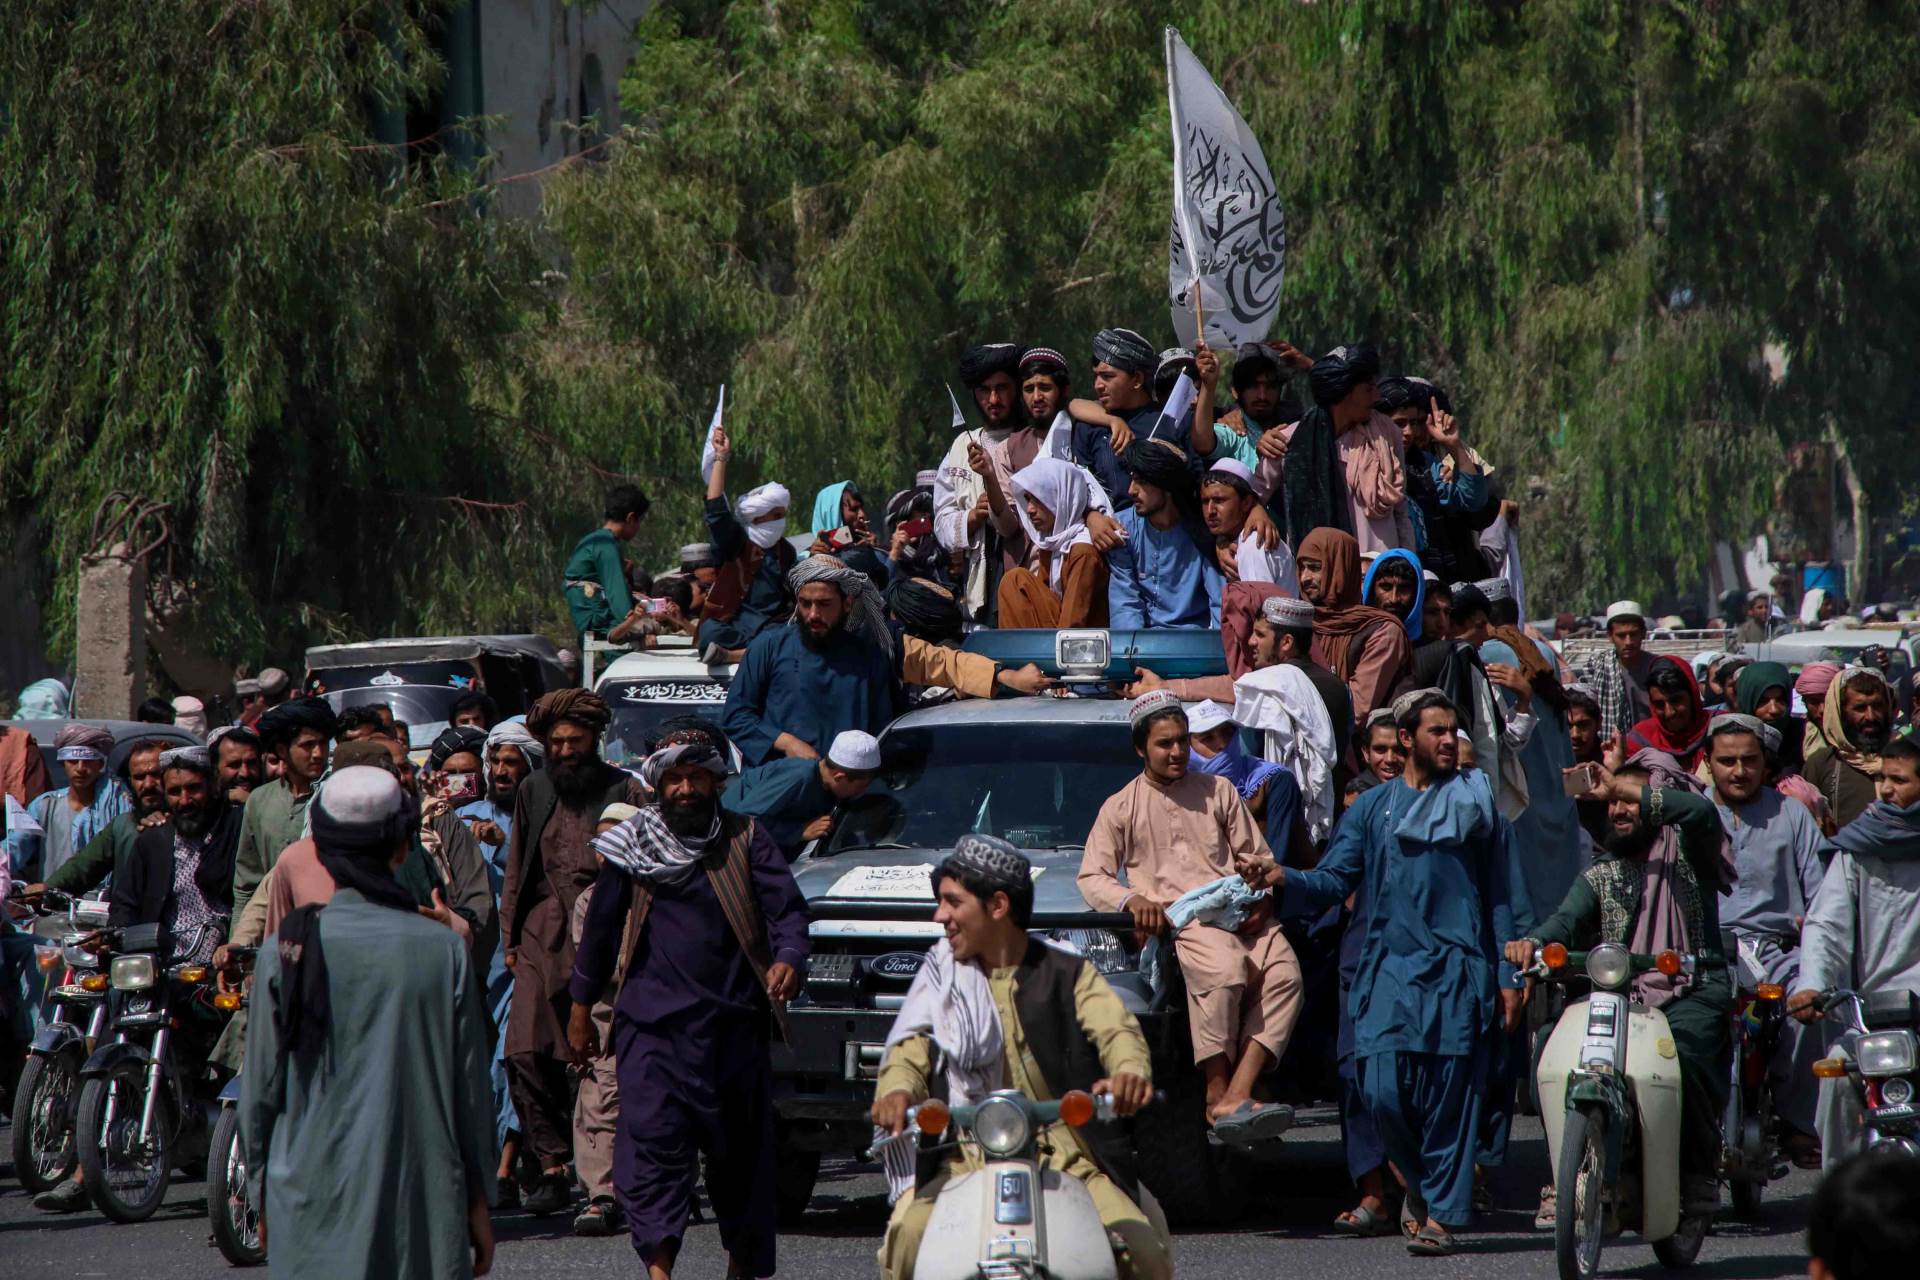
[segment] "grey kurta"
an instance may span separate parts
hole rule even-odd
[[[470,956],[453,931],[423,917],[374,905],[354,890],[339,889],[318,917],[328,968],[331,1017],[325,1049],[311,1062],[288,1061],[284,1079],[275,1079],[278,1051],[274,1016],[283,977],[276,947],[259,952],[240,1115],[249,1168],[256,1180],[264,1170],[272,1274],[277,1277],[470,1277],[467,1207],[470,1187],[494,1199],[496,1162],[487,1018],[479,985],[470,978]]]

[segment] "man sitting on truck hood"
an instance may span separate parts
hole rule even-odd
[[[954,1105],[974,1105],[999,1088],[1016,1089],[1035,1101],[1057,1100],[1073,1088],[1113,1093],[1116,1113],[1129,1116],[1151,1098],[1151,1057],[1139,1024],[1104,978],[1082,957],[1036,942],[1027,932],[1033,909],[1032,865],[1010,843],[992,836],[967,834],[932,874],[936,916],[947,934],[928,954],[889,1033],[871,1116],[878,1127],[896,1136],[905,1129],[907,1108],[934,1096]],[[1121,1275],[1143,1280],[1172,1275],[1168,1227],[1152,1195],[1134,1184],[1131,1154],[1125,1139],[1099,1129],[1056,1126],[1040,1156],[1047,1168],[1083,1180],[1107,1230],[1125,1241]],[[944,1159],[923,1157],[914,1188],[896,1202],[878,1256],[887,1280],[910,1280],[936,1199],[951,1177],[980,1165],[977,1151],[959,1146]]]

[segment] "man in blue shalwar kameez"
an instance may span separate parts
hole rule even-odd
[[[723,807],[730,813],[758,819],[791,863],[807,844],[826,835],[838,806],[865,793],[881,765],[877,738],[860,730],[846,730],[835,737],[823,761],[800,758],[779,759],[744,771],[722,797]]]
[[[1458,769],[1457,716],[1445,694],[1429,689],[1405,693],[1394,705],[1396,722],[1411,756],[1401,777],[1367,790],[1346,814],[1326,855],[1313,871],[1279,867],[1266,858],[1242,866],[1248,879],[1281,888],[1280,915],[1315,914],[1361,890],[1370,904],[1349,1000],[1360,1085],[1388,1154],[1408,1181],[1409,1213],[1419,1229],[1408,1241],[1410,1251],[1428,1256],[1453,1252],[1453,1232],[1469,1222],[1484,1089],[1502,1024],[1515,1024],[1521,1009],[1518,991],[1502,993],[1499,942],[1513,923],[1508,897],[1510,828],[1498,817],[1485,775]]]
[[[670,1277],[685,1232],[702,1153],[706,1161],[706,1185],[734,1277],[767,1277],[775,1272],[775,1139],[768,1040],[776,1010],[798,991],[809,951],[806,902],[772,839],[755,821],[723,812],[717,800],[726,760],[706,739],[671,741],[648,758],[641,775],[658,800],[593,842],[603,861],[576,953],[568,1040],[577,1060],[588,1061],[599,1052],[590,1012],[594,1002],[610,998],[621,1109],[614,1153],[614,1182],[638,1252],[652,1280]]]
[[[832,556],[813,555],[796,566],[788,578],[795,588],[795,606],[790,625],[771,628],[753,639],[729,686],[723,727],[749,767],[782,758],[818,759],[838,733],[852,728],[876,735],[904,706],[892,656],[895,640],[886,623],[884,604],[869,580]]]

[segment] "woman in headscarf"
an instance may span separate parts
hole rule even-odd
[[[1285,468],[1286,508],[1291,540],[1296,547],[1314,528],[1329,527],[1352,533],[1364,552],[1417,545],[1407,503],[1404,445],[1399,431],[1390,419],[1375,410],[1379,358],[1370,346],[1342,346],[1315,361],[1309,377],[1316,404],[1292,433]]]
[[[873,534],[868,523],[863,496],[853,481],[841,481],[825,487],[817,494],[812,510],[812,531],[815,536],[815,545],[809,550],[834,552],[855,542],[872,542]],[[828,536],[837,533],[841,536],[834,538]]]
[[[1635,725],[1627,735],[1626,748],[1630,754],[1649,749],[1666,753],[1676,759],[1689,773],[1698,767],[1701,759],[1710,718],[1704,706],[1698,684],[1688,663],[1664,655],[1656,658],[1648,679],[1648,695],[1653,714]]]
[[[1309,531],[1297,547],[1296,564],[1303,597],[1316,605],[1312,659],[1348,684],[1354,720],[1359,723],[1376,707],[1386,704],[1394,684],[1409,660],[1411,646],[1404,622],[1392,612],[1361,604],[1361,578],[1358,545],[1353,535],[1328,527]]]
[[[1058,628],[1107,625],[1109,573],[1105,560],[1093,546],[1085,522],[1090,493],[1084,474],[1069,462],[1042,457],[1014,475],[1010,483],[1029,550],[1028,564],[1008,570],[1001,579],[998,598],[998,622],[1002,628]]]

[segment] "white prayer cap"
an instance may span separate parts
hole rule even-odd
[[[1129,706],[1128,714],[1130,726],[1137,726],[1150,717],[1169,710],[1184,710],[1181,699],[1168,689],[1155,689],[1135,698]]]
[[[1314,605],[1309,601],[1283,596],[1271,596],[1262,602],[1262,616],[1273,626],[1285,629],[1312,628],[1315,612]]]
[[[621,802],[607,804],[599,815],[598,822],[603,823],[612,822],[616,823],[623,822],[637,815],[639,810],[636,806]]]
[[[1483,593],[1489,602],[1513,600],[1513,595],[1510,582],[1505,577],[1495,577],[1477,581],[1473,585]]]
[[[175,718],[175,724],[203,737],[207,733],[208,725],[204,705],[201,700],[190,695],[182,695],[171,700]]]
[[[1243,463],[1227,456],[1213,463],[1209,470],[1210,477],[1216,474],[1231,477],[1236,480],[1247,489],[1251,491],[1255,483],[1253,472]]]
[[[829,762],[849,771],[870,773],[878,770],[882,762],[877,739],[871,734],[857,730],[847,730],[837,735],[830,746],[827,755]]]
[[[1629,620],[1645,622],[1646,614],[1640,603],[1632,600],[1618,600],[1609,605],[1605,613],[1605,621],[1608,626],[1618,620]]]
[[[1190,731],[1197,734],[1207,732],[1224,724],[1233,723],[1233,714],[1231,709],[1209,699],[1190,709],[1188,713]]]

